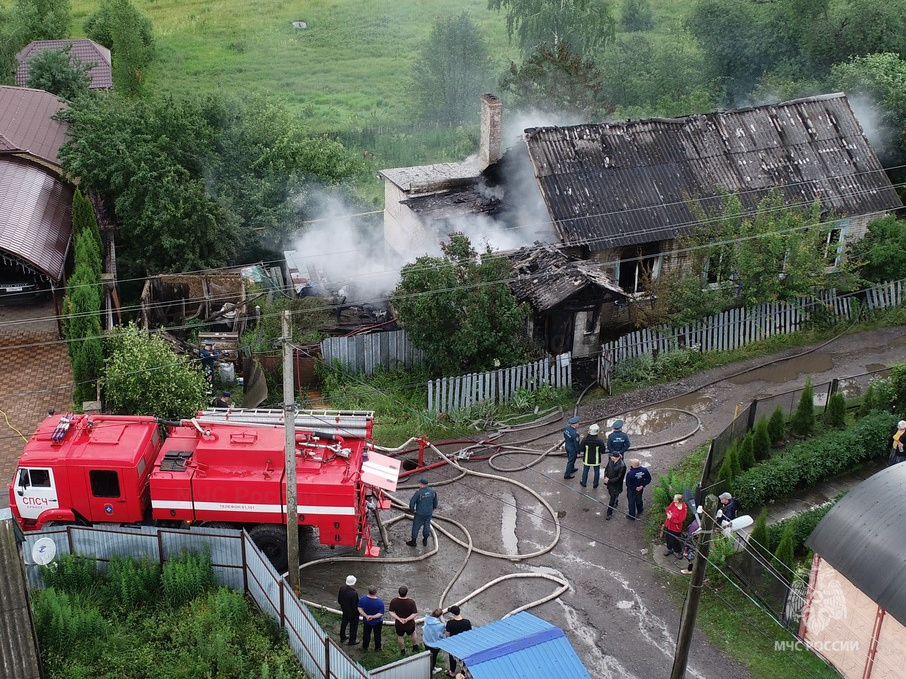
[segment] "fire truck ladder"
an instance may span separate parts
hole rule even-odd
[[[374,414],[370,411],[312,410],[298,410],[295,416],[295,428],[305,430],[337,434],[347,438],[366,438],[370,421],[373,421]],[[196,420],[200,423],[232,423],[265,426],[282,426],[284,422],[283,409],[243,409],[220,409],[204,410]]]

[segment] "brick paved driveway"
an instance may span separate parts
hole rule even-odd
[[[58,336],[53,303],[21,307],[0,307],[0,412],[0,507],[8,507],[7,485],[14,472],[16,462],[25,442],[16,430],[26,437],[46,415],[49,408],[53,408],[59,413],[70,409],[73,380],[66,345]]]

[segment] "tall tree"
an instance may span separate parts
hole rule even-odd
[[[77,100],[62,116],[70,123],[70,140],[61,148],[60,157],[66,173],[79,178],[82,186],[101,195],[113,208],[117,223],[121,273],[126,277],[139,277],[152,273],[183,271],[228,264],[235,252],[236,227],[222,207],[208,194],[204,179],[217,159],[214,151],[217,139],[216,114],[209,103],[184,101],[162,98],[151,101],[130,101],[115,96]]]
[[[114,46],[114,35],[117,23],[125,19],[137,27],[143,45],[150,52],[154,49],[153,26],[150,18],[140,12],[131,4],[130,0],[102,0],[100,8],[85,20],[84,29],[87,37],[112,50]]]
[[[543,43],[519,65],[511,63],[509,74],[501,79],[500,88],[510,95],[516,107],[526,107],[549,112],[574,114],[586,119],[601,119],[614,109],[605,98],[603,76],[591,60],[584,59],[572,53],[566,42],[559,42],[555,47]]]
[[[90,71],[94,64],[83,64],[77,59],[71,56],[71,45],[59,50],[44,50],[29,60],[29,66],[27,86],[31,88],[45,90],[62,98],[71,101],[88,93],[91,80]]]
[[[66,38],[69,34],[71,18],[69,0],[14,0],[12,7],[11,20],[13,30],[20,47],[36,40],[56,40]]]
[[[623,31],[635,32],[636,31],[648,31],[654,28],[654,24],[653,13],[650,0],[622,0],[620,16],[620,25]]]
[[[480,95],[490,83],[492,69],[486,43],[479,30],[467,13],[463,12],[456,16],[443,16],[436,20],[427,41],[419,52],[413,67],[411,92],[418,116],[428,120],[450,122],[466,121],[475,118],[479,110],[478,101]]]
[[[112,75],[115,89],[120,93],[127,96],[140,96],[143,88],[143,70],[152,58],[152,50],[150,45],[146,43],[143,33],[144,24],[141,20],[141,16],[134,8],[128,0],[113,0],[107,27],[112,40],[111,52],[112,56]]]
[[[547,43],[555,46],[562,41],[568,43],[577,55],[590,56],[607,45],[615,36],[615,22],[608,4],[603,0],[489,0],[489,9],[505,11],[507,27],[510,38],[516,37],[520,47],[526,55],[531,54],[542,44]]]
[[[503,365],[514,365],[525,357],[525,328],[527,309],[516,301],[509,287],[511,267],[506,257],[496,256],[487,248],[480,256],[465,235],[454,232],[442,246],[443,257],[421,257],[403,268],[400,281],[391,298],[400,322],[406,329],[415,345],[425,351],[428,362],[437,371],[449,374],[484,370]]]

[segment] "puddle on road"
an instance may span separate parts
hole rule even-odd
[[[816,374],[828,371],[833,368],[833,357],[829,354],[816,352],[804,356],[757,369],[752,371],[729,379],[730,383],[740,385],[758,381],[781,383],[790,381],[793,376]]]
[[[513,555],[518,554],[518,537],[516,533],[516,522],[517,516],[516,499],[511,493],[506,493],[501,499],[502,516],[501,517],[501,541],[502,547],[501,552],[508,555]]]
[[[683,395],[666,401],[662,403],[662,407],[669,407],[687,410],[698,413],[706,410],[710,407],[714,400],[712,397],[706,396],[699,392],[692,393]]]

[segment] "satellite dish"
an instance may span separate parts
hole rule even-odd
[[[34,562],[39,565],[46,565],[53,561],[57,550],[55,542],[50,537],[44,537],[37,540],[33,545],[31,554]]]

